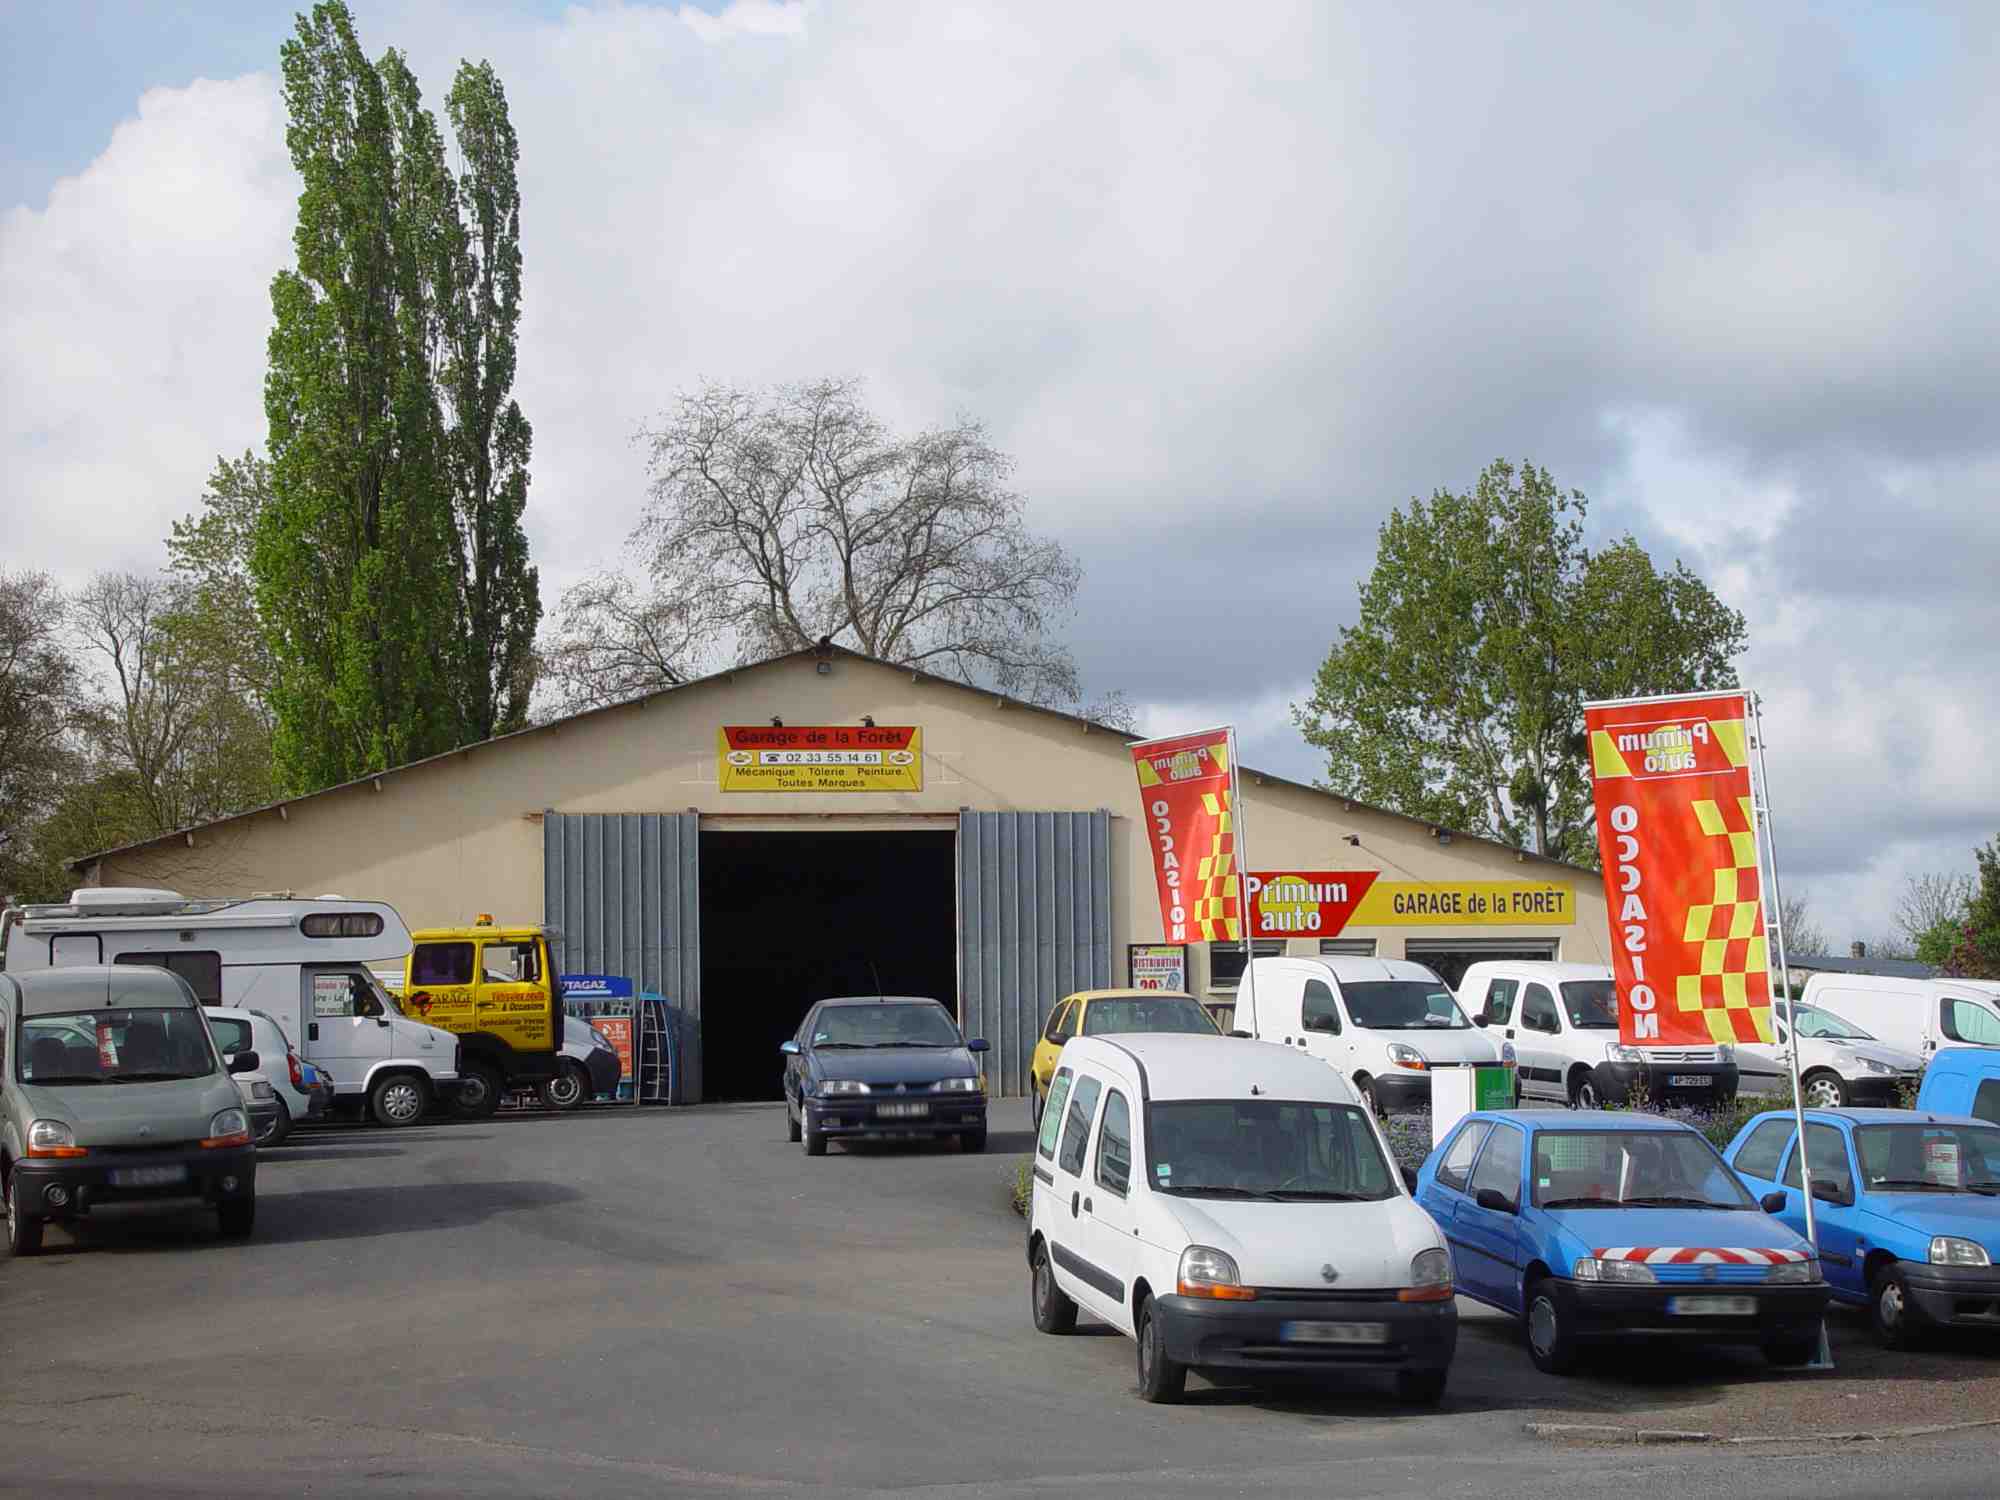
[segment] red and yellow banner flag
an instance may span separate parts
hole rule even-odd
[[[1166,942],[1242,941],[1241,896],[1233,799],[1235,787],[1231,731],[1220,729],[1131,745],[1152,852]]]
[[[1642,1046],[1772,1041],[1769,974],[1749,762],[1747,696],[1733,691],[1586,705],[1598,833],[1609,909],[1621,1041]]]

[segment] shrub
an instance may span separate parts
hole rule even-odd
[[[1009,1186],[1011,1207],[1016,1214],[1026,1217],[1030,1209],[1032,1197],[1032,1171],[1030,1162],[1023,1161],[1014,1169]]]

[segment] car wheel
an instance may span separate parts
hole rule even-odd
[[[982,1153],[986,1150],[987,1132],[985,1128],[962,1132],[959,1136],[963,1152],[971,1154]]]
[[[31,1256],[39,1253],[42,1247],[44,1221],[23,1212],[19,1200],[20,1189],[17,1177],[9,1183],[5,1196],[7,1243],[9,1254],[16,1257]]]
[[[1031,1300],[1034,1324],[1041,1333],[1053,1335],[1064,1335],[1072,1332],[1076,1325],[1078,1309],[1074,1301],[1061,1291],[1054,1277],[1048,1248],[1046,1242],[1037,1247],[1031,1268]]]
[[[1575,1366],[1576,1345],[1554,1289],[1547,1277],[1534,1282],[1528,1291],[1525,1321],[1530,1354],[1535,1366],[1547,1375],[1565,1375]]]
[[[1363,1075],[1356,1080],[1355,1086],[1361,1103],[1370,1114],[1379,1117],[1381,1113],[1372,1079]]]
[[[1034,1134],[1039,1135],[1044,1104],[1044,1099],[1040,1090],[1031,1082],[1030,1094],[1031,1102],[1031,1130]]]
[[[1171,1359],[1164,1350],[1152,1301],[1149,1297],[1139,1308],[1136,1330],[1138,1379],[1142,1398],[1151,1403],[1170,1404],[1180,1400],[1184,1392],[1187,1367]]]
[[[1399,1400],[1409,1405],[1435,1406],[1440,1403],[1446,1386],[1448,1369],[1406,1370],[1398,1372],[1396,1378],[1396,1393]]]
[[[497,1111],[505,1090],[505,1081],[498,1069],[483,1061],[469,1061],[462,1066],[457,1091],[453,1100],[454,1111],[464,1118],[489,1118]]]
[[[809,1115],[802,1110],[801,1137],[803,1141],[805,1154],[810,1157],[820,1157],[826,1155],[828,1143],[825,1134],[813,1129]]]
[[[221,1235],[227,1238],[240,1239],[249,1237],[253,1230],[255,1217],[255,1202],[254,1195],[242,1198],[224,1201],[218,1205],[218,1222]]]
[[[785,1106],[787,1141],[795,1144],[801,1140],[801,1134],[799,1122],[792,1109],[791,1101],[787,1098]]]
[[[292,1118],[285,1102],[280,1098],[277,1102],[277,1110],[270,1124],[255,1143],[259,1149],[270,1149],[283,1143],[292,1129]]]
[[[1820,1109],[1844,1108],[1848,1101],[1845,1083],[1837,1073],[1822,1069],[1808,1073],[1802,1081],[1803,1100],[1806,1107]]]
[[[1580,1110],[1597,1110],[1603,1107],[1602,1098],[1594,1081],[1588,1073],[1579,1071],[1572,1085],[1570,1096],[1571,1107]]]
[[[1810,1335],[1767,1340],[1762,1348],[1768,1363],[1776,1367],[1795,1368],[1810,1363],[1818,1352],[1818,1340],[1816,1335]]]
[[[1906,1279],[1898,1268],[1893,1264],[1883,1267],[1871,1284],[1871,1312],[1877,1338],[1885,1348],[1896,1350],[1910,1349],[1920,1342],[1923,1330],[1922,1317],[1909,1295]]]
[[[428,1109],[428,1085],[414,1074],[398,1073],[379,1078],[368,1093],[368,1108],[377,1122],[386,1127],[402,1127],[412,1125],[421,1119]]]
[[[583,1067],[572,1059],[565,1061],[557,1075],[541,1082],[538,1087],[538,1094],[543,1104],[552,1110],[569,1111],[578,1108],[591,1093]]]

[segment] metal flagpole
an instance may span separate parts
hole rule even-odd
[[[1798,1053],[1798,1026],[1790,989],[1787,944],[1782,915],[1782,897],[1773,819],[1770,814],[1768,780],[1760,695],[1745,692],[1750,715],[1755,762],[1752,805],[1761,861],[1769,853],[1760,873],[1760,895],[1767,891],[1765,922],[1770,947],[1775,947],[1778,981],[1785,1000],[1785,1022],[1788,1030],[1787,1051],[1793,1090],[1806,1236],[1818,1256],[1812,1170],[1809,1159]],[[1822,1317],[1817,1356],[1805,1369],[1833,1369],[1825,1321]],[[1770,953],[1767,947],[1767,985],[1771,980]]]
[[[1230,804],[1233,833],[1233,851],[1237,866],[1239,894],[1239,925],[1246,956],[1243,985],[1250,1001],[1251,1035],[1257,1035],[1257,1011],[1250,895],[1248,880],[1246,848],[1236,735],[1232,724],[1227,731],[1230,779]]]

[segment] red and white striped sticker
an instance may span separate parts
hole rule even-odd
[[[1592,1255],[1601,1260],[1641,1262],[1654,1265],[1715,1264],[1744,1265],[1766,1265],[1805,1261],[1808,1257],[1807,1251],[1792,1249],[1705,1247],[1614,1247],[1596,1249]]]

